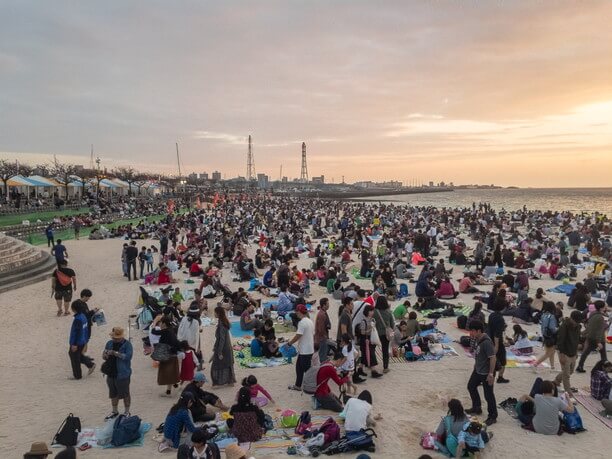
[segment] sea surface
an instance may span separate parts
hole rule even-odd
[[[520,209],[526,206],[528,210],[547,210],[560,211],[585,212],[591,213],[596,211],[612,217],[612,188],[548,188],[544,189],[530,188],[522,189],[460,189],[449,192],[397,195],[363,198],[362,201],[381,201],[420,206],[451,207],[468,207],[474,203],[488,203],[496,210],[504,209],[510,211]]]

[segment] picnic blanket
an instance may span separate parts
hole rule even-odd
[[[419,359],[414,362],[423,361],[437,361],[441,359],[445,356],[458,356],[458,354],[454,348],[449,344],[444,344],[443,342],[442,346],[444,353],[436,355],[432,354],[422,354]],[[396,357],[392,355],[389,356],[389,363],[399,363],[403,364],[408,363],[413,363],[413,361],[407,361],[403,352],[400,355]],[[378,360],[382,363],[382,351],[379,345],[376,350],[376,355]]]
[[[472,310],[472,306],[466,306],[458,307],[453,308],[456,316],[464,315],[468,315]],[[425,309],[418,311],[416,311],[419,316],[424,317],[431,313],[440,313],[446,309],[444,308],[440,308],[436,309]],[[441,317],[444,318],[446,317]]]
[[[286,448],[304,442],[303,438],[295,433],[294,428],[282,428],[280,425],[280,418],[275,418],[274,421],[275,428],[267,432],[259,441],[251,443],[242,443],[238,445],[244,450],[247,451],[259,449],[282,449],[284,453]],[[320,415],[314,414],[311,410],[311,421],[314,429],[323,424],[331,416],[341,428],[341,435],[344,434],[343,429],[344,419],[337,415]],[[227,441],[224,446],[231,443],[231,441]]]
[[[506,348],[506,360],[507,358],[506,368],[531,368],[533,364],[537,359],[538,356],[534,354],[530,355],[517,355],[512,352],[511,348]],[[470,348],[468,347],[461,346],[467,356],[473,358],[474,356]],[[539,367],[546,368],[550,368],[549,362],[542,362]]]
[[[358,280],[371,279],[371,277],[364,277],[360,275],[360,268],[358,267],[353,267],[351,270],[351,274]]]
[[[233,337],[238,338],[253,337],[253,331],[251,330],[242,330],[240,326],[240,321],[233,321],[231,322],[230,323],[230,332]]]
[[[112,445],[98,445],[97,433],[95,432],[99,429],[93,428],[82,428],[81,432],[78,434],[77,443],[74,447],[78,448],[86,443],[95,448],[102,448],[106,449],[111,448],[118,448]],[[119,448],[143,446],[145,434],[152,428],[152,423],[142,422],[140,428],[139,433],[140,435],[138,439],[131,443],[122,446]],[[57,449],[64,446],[55,444],[51,446]]]
[[[612,418],[611,418],[601,414],[604,410],[601,401],[594,399],[590,394],[580,393],[578,394],[574,394],[576,401],[581,404],[584,408],[608,427],[608,428],[612,429]]]
[[[547,291],[555,293],[563,293],[569,296],[574,288],[575,288],[575,284],[561,284],[559,285],[548,289]]]
[[[243,367],[248,368],[253,368],[274,367],[289,364],[288,360],[282,357],[276,358],[253,357],[251,354],[251,350],[249,346],[246,346],[239,350],[234,349],[234,357],[237,362]]]

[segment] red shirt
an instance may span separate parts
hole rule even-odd
[[[315,396],[323,397],[328,395],[332,392],[329,387],[328,382],[331,378],[339,386],[348,382],[348,376],[344,378],[340,378],[337,373],[335,367],[330,363],[326,361],[319,369],[316,380],[318,388],[315,393]]]

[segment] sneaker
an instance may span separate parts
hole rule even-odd
[[[132,414],[128,411],[125,411],[123,414],[123,416],[128,417],[132,416],[130,415]]]
[[[385,368],[384,370],[383,368],[383,373],[385,374],[390,372],[390,369],[389,368]]]
[[[119,413],[117,412],[112,412],[103,419],[106,421],[113,419],[119,415]]]
[[[372,378],[379,378],[383,376],[381,373],[376,372],[372,372],[371,375]]]
[[[576,367],[575,372],[580,373],[587,373],[585,372],[587,371],[582,368],[577,368]]]
[[[352,382],[356,384],[360,384],[365,382],[367,380],[362,378],[357,374],[355,372],[352,377]]]
[[[480,408],[470,408],[465,410],[465,413],[469,415],[481,415],[482,413],[482,409]]]
[[[89,368],[88,372],[88,376],[91,375],[92,375],[96,368],[96,364],[95,363],[92,365],[93,366]]]
[[[364,368],[358,368],[357,372],[356,370],[356,374],[357,374],[362,377],[366,377],[367,375],[363,369]]]
[[[509,380],[502,377],[498,377],[497,379],[497,383],[507,383],[511,382]]]
[[[496,423],[497,422],[496,418],[493,418],[489,417],[485,420],[485,424],[488,426],[492,426],[491,425]]]

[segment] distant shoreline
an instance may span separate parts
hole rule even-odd
[[[385,196],[434,193],[450,192],[455,191],[451,188],[414,188],[416,189],[404,190],[372,190],[346,191],[342,192],[338,191],[314,191],[302,192],[280,193],[275,193],[276,196],[287,196],[326,199],[332,199],[353,200],[359,198]]]

